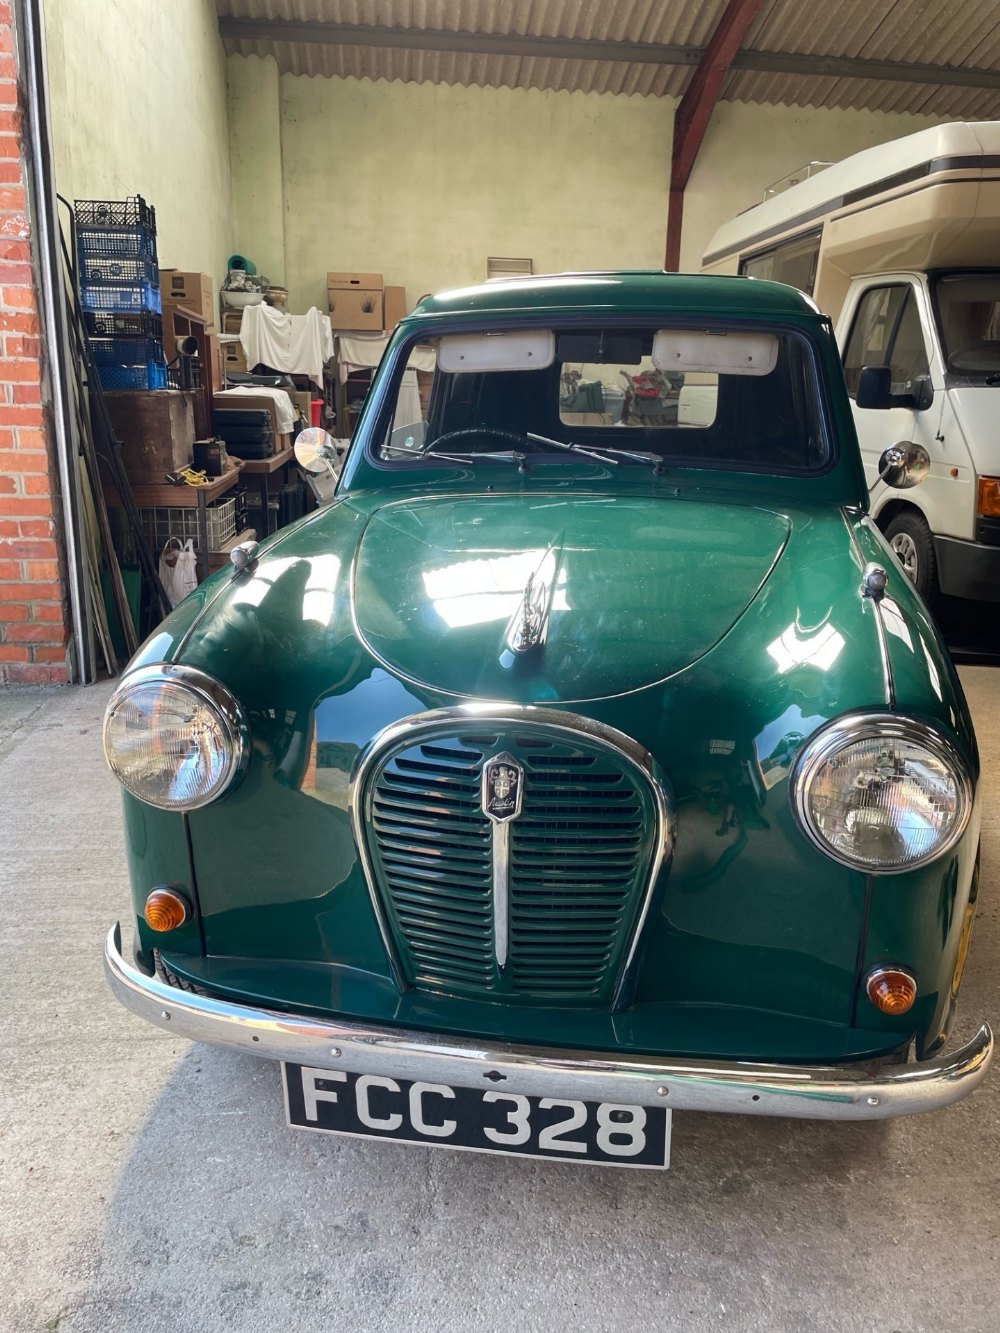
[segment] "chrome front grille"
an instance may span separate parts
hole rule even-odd
[[[369,766],[360,792],[366,860],[381,922],[405,983],[416,988],[516,1000],[598,1003],[612,998],[642,916],[663,830],[655,785],[628,756],[586,734],[574,735],[538,723],[505,724],[416,734],[383,749]],[[494,930],[493,826],[483,811],[482,766],[500,752],[509,753],[523,768],[523,809],[508,825],[508,949],[504,967],[498,961]]]

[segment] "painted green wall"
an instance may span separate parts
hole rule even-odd
[[[408,297],[484,279],[488,255],[531,256],[536,271],[662,264],[672,101],[589,94],[407,84],[285,75],[280,81],[287,282],[292,310],[325,304],[327,270],[381,271],[386,282],[405,285]],[[256,260],[255,248],[265,249],[267,224],[237,215],[237,248]],[[230,82],[239,81],[244,96],[250,79],[258,78],[263,98],[269,94],[263,62],[230,56]],[[262,170],[254,154],[233,153],[235,197],[250,191],[239,183],[244,172],[255,178]]]
[[[231,161],[233,190],[233,234],[241,240],[236,250],[253,260],[259,272],[276,285],[285,280],[285,224],[281,136],[281,116],[278,69],[274,59],[253,57],[228,61],[228,87]]]
[[[44,0],[52,125],[58,189],[68,198],[121,198],[138,193],[156,207],[160,265],[210,272],[218,285],[232,249],[232,202],[225,60],[214,0]]]
[[[405,284],[409,298],[484,278],[487,255],[531,256],[536,272],[663,264],[674,99],[396,83],[288,75],[279,77],[273,59],[233,56],[228,59],[237,249],[277,271],[275,202],[280,196],[284,209],[285,274],[293,310],[325,304],[325,273],[332,269],[382,271],[386,282]],[[765,186],[811,159],[835,159],[935,123],[916,116],[720,103],[687,190],[681,267],[697,269],[706,244],[720,222],[760,200]],[[275,182],[281,152],[280,186]]]

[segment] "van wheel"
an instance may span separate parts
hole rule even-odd
[[[891,520],[885,531],[885,536],[905,573],[926,602],[930,603],[937,592],[936,559],[931,531],[922,516],[915,512],[909,511],[899,514]]]

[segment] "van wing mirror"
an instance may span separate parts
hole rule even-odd
[[[891,370],[888,366],[873,367],[867,366],[861,369],[855,397],[856,405],[859,409],[888,409],[894,405],[891,387]]]
[[[929,375],[921,375],[913,378],[911,394],[893,394],[890,366],[877,367],[864,367],[860,373],[855,398],[857,407],[863,409],[883,410],[896,406],[902,407],[909,406],[918,411],[926,410],[934,404],[934,389]]]
[[[931,407],[934,401],[934,388],[929,375],[921,375],[913,380],[913,405],[916,411],[924,411]]]

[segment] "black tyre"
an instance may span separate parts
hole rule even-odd
[[[933,602],[938,592],[936,559],[932,535],[927,523],[919,513],[909,510],[898,514],[890,521],[885,530],[885,535],[905,573],[928,604]]]

